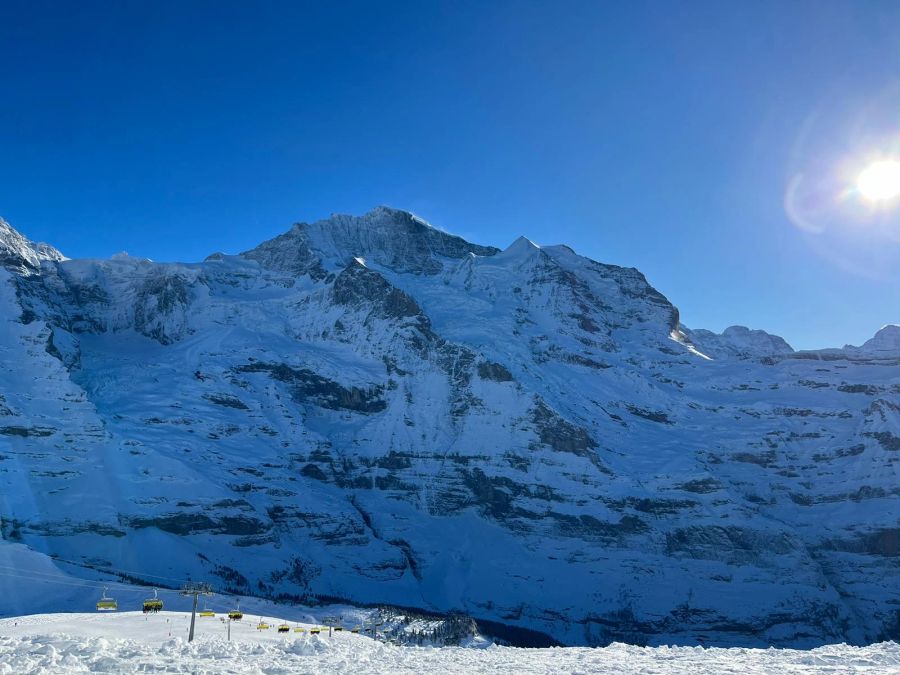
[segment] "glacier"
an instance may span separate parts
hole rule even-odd
[[[378,604],[464,614],[559,644],[597,646],[609,643],[809,647],[838,642],[861,645],[900,637],[900,327],[888,324],[864,345],[796,352],[780,337],[736,325],[720,333],[683,326],[677,308],[637,270],[591,261],[566,246],[539,246],[522,237],[504,250],[466,242],[403,210],[380,207],[366,214],[302,224],[240,255],[217,253],[198,263],[158,263],[120,253],[108,260],[68,259],[50,245],[34,243],[0,221],[0,551],[20,546],[60,573],[89,576],[105,569],[132,570],[132,581],[153,584],[158,577],[209,579],[228,592],[284,601]],[[0,612],[89,610],[93,596],[29,594],[14,577],[0,575]]]

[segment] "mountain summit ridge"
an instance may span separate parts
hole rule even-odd
[[[356,258],[366,259],[364,253],[375,254],[375,262],[388,262],[384,266],[403,272],[436,272],[445,268],[424,260],[437,255],[455,258],[468,253],[483,256],[513,253],[524,254],[539,251],[563,253],[606,267],[616,267],[582,256],[565,244],[540,246],[522,234],[505,249],[471,243],[461,237],[437,228],[411,211],[380,204],[363,215],[335,214],[312,223],[297,222],[287,230],[237,255],[276,270],[298,275],[309,274],[323,279],[327,274],[323,262],[330,263],[330,272],[338,271]],[[709,354],[781,354],[795,351],[783,338],[763,330],[734,325],[719,334],[706,329],[683,329],[694,339],[704,342]],[[31,241],[0,216],[0,263],[15,267],[19,271],[39,269],[41,261],[59,262],[69,259],[49,243]],[[372,244],[404,236],[409,230],[432,233],[438,241],[445,239],[454,244],[432,249],[422,245],[410,247],[411,260],[404,262],[402,251],[410,249],[404,246],[378,246]],[[900,351],[900,344],[893,336],[894,324],[886,324],[859,348],[847,344],[841,349],[857,349],[865,351]],[[223,259],[224,254],[218,252],[208,255],[204,261]],[[368,239],[362,233],[370,228],[379,233]],[[329,228],[342,230],[339,236],[329,236]],[[751,349],[748,341],[758,340],[757,349]],[[736,340],[743,343],[744,350],[732,343]],[[193,264],[189,263],[165,263],[170,265]],[[115,255],[121,257],[129,255],[123,252]],[[137,256],[135,260],[151,261]],[[718,346],[710,346],[710,339]]]
[[[396,271],[435,274],[442,270],[443,266],[437,258],[459,258],[470,252],[479,255],[495,255],[499,249],[471,244],[463,239],[437,229],[410,212],[384,206],[380,206],[361,216],[337,214],[313,223],[297,223],[287,232],[263,243],[241,255],[284,272],[320,274],[327,268],[332,272],[346,264],[354,257],[368,258]],[[318,265],[312,262],[313,257],[318,258]],[[284,249],[296,248],[291,254]]]
[[[40,242],[33,242],[16,230],[4,219],[0,218],[0,264],[20,272],[35,271],[39,269],[42,261],[61,261],[66,259],[64,255],[56,249],[48,244]]]
[[[894,324],[887,324],[877,331],[875,335],[863,344],[859,349],[868,352],[885,352],[900,353],[900,325]]]

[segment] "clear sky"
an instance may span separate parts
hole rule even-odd
[[[900,133],[900,2],[765,1],[413,2],[51,2],[0,2],[0,214],[31,238],[49,241],[71,257],[105,257],[122,250],[159,260],[199,260],[212,251],[239,252],[286,229],[295,221],[366,211],[379,203],[410,209],[436,225],[472,240],[504,247],[522,234],[540,244],[566,243],[595,260],[636,267],[680,308],[686,325],[720,330],[736,322],[781,334],[798,349],[861,343],[885,323],[900,323],[900,208],[867,204],[845,190],[870,160],[889,157]]]

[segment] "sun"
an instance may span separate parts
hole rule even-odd
[[[878,202],[890,200],[900,195],[900,161],[892,160],[883,160],[872,163],[860,173],[857,179],[856,186],[860,194],[868,200]]]

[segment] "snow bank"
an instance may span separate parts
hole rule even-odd
[[[191,644],[181,637],[168,637],[166,633],[186,627],[187,613],[165,612],[148,618],[134,612],[116,615],[58,614],[14,618],[0,621],[0,675],[113,672],[117,673],[276,674],[303,673],[548,673],[552,672],[655,673],[887,673],[900,671],[900,644],[885,643],[863,647],[832,645],[808,651],[770,649],[665,647],[645,648],[616,643],[605,648],[520,649],[494,646],[487,649],[398,647],[346,632],[329,637],[296,634],[280,635],[273,630],[257,631],[251,618],[232,626],[232,642],[225,641],[219,620],[198,623],[198,638]]]

